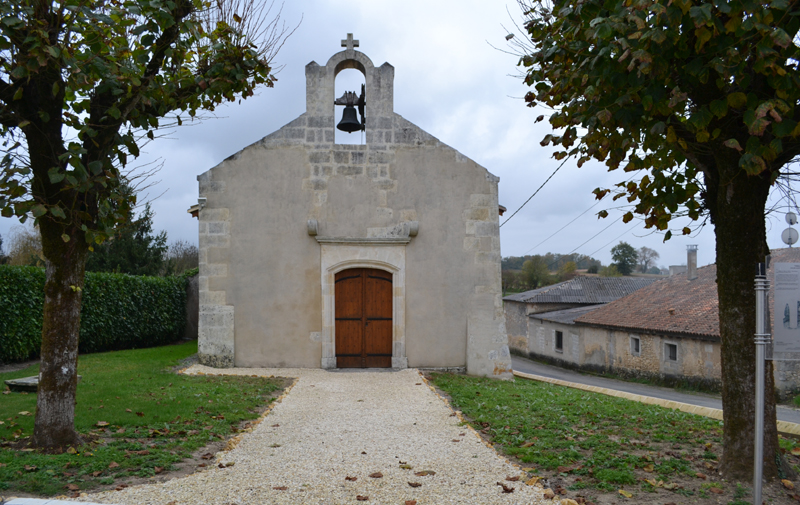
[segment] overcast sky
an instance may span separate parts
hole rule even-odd
[[[146,147],[142,162],[159,159],[165,164],[155,180],[161,181],[150,189],[156,230],[166,230],[170,241],[181,239],[197,244],[197,221],[185,212],[199,197],[196,176],[215,166],[225,158],[283,126],[305,111],[305,65],[313,60],[322,65],[341,48],[340,42],[350,31],[376,66],[388,62],[395,67],[395,112],[500,176],[500,203],[510,210],[501,221],[522,205],[559,165],[551,156],[552,150],[538,144],[550,128],[546,121],[534,125],[535,117],[547,111],[529,110],[522,99],[527,89],[517,75],[517,58],[490,47],[506,48],[505,37],[521,17],[516,3],[488,2],[484,0],[390,1],[361,0],[339,1],[287,1],[281,16],[289,26],[300,24],[274,61],[283,67],[273,89],[263,88],[254,98],[218,108],[214,119],[178,129],[169,138],[159,139]],[[644,245],[660,252],[659,266],[686,264],[686,244],[698,244],[698,264],[703,265],[714,262],[714,235],[710,225],[689,237],[677,236],[663,244],[663,236],[646,231],[638,219],[626,225],[621,222],[622,211],[609,201],[596,202],[591,191],[598,186],[607,187],[630,177],[620,171],[608,173],[602,164],[588,163],[579,168],[570,160],[515,217],[501,228],[502,256],[575,252],[593,256],[608,265],[611,247],[623,240],[638,248]],[[782,213],[767,219],[769,247],[784,247],[779,235],[787,226]],[[0,217],[0,233],[5,239],[17,221]],[[597,219],[596,212],[609,208],[609,218]],[[337,97],[344,91],[337,80]]]

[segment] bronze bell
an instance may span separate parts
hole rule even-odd
[[[358,119],[356,110],[353,105],[346,105],[343,114],[341,121],[338,123],[337,128],[342,131],[349,133],[362,130],[362,125]]]

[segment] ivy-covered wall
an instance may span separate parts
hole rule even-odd
[[[186,320],[186,275],[173,277],[151,277],[120,274],[87,272],[85,281],[81,319],[79,350],[83,353],[157,346],[176,341],[183,337]],[[0,363],[16,362],[37,357],[41,346],[42,319],[45,275],[43,268],[0,265]]]

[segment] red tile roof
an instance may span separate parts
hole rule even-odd
[[[574,320],[578,324],[598,325],[609,328],[649,332],[696,335],[719,338],[719,322],[716,277],[716,265],[710,265],[697,269],[697,279],[687,281],[687,273],[682,273],[651,284],[629,295],[607,304]]]

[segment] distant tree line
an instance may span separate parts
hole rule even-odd
[[[166,231],[155,233],[152,226],[153,212],[148,203],[137,217],[132,212],[127,224],[120,227],[112,237],[100,244],[95,244],[86,261],[86,272],[106,272],[153,276],[179,275],[188,270],[198,267],[199,255],[197,246],[181,239],[168,244]],[[45,265],[40,235],[38,229],[29,224],[14,226],[5,243],[0,235],[0,264],[41,267]]]
[[[565,255],[554,253],[548,253],[544,255],[529,255],[518,257],[512,256],[501,259],[503,293],[520,292],[539,288],[568,280],[576,276],[579,270],[583,270],[588,274],[596,274],[602,277],[617,277],[631,274],[635,272],[654,274],[664,274],[660,268],[655,265],[660,256],[658,252],[646,247],[636,249],[626,242],[621,242],[610,250],[614,263],[604,267],[600,261],[589,256],[575,253]]]

